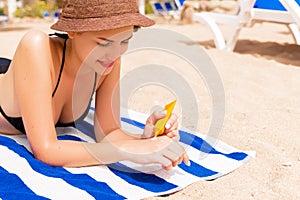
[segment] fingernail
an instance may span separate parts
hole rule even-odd
[[[171,127],[170,123],[167,123],[165,126],[166,129],[169,129]]]
[[[191,165],[190,161],[187,161],[189,162],[185,165],[190,166]]]

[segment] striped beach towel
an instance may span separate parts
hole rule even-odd
[[[138,199],[172,193],[182,189],[187,186],[195,182],[203,180],[210,180],[218,178],[236,169],[254,157],[255,152],[249,151],[241,151],[220,141],[211,145],[206,136],[183,129],[180,130],[181,142],[186,148],[188,154],[191,160],[191,165],[189,166],[182,164],[170,171],[166,171],[157,165],[140,165],[129,162],[121,162],[105,166],[98,166],[75,168],[57,167],[53,167],[43,163],[35,159],[29,146],[26,136],[21,135],[15,136],[0,135],[0,199],[82,199],[86,200],[93,199]],[[79,125],[77,129],[69,127],[58,129],[58,139],[65,140],[73,140],[85,142],[94,142],[92,135],[93,129],[92,123],[93,109],[91,109],[89,114],[85,121]],[[132,111],[122,112],[122,125],[124,129],[133,132],[142,132],[144,125],[145,115]]]

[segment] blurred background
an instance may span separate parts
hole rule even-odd
[[[62,6],[63,0],[0,0],[0,24],[4,24],[17,22],[21,19],[26,20],[32,19],[36,19],[57,20],[60,10]],[[236,5],[236,0],[189,0],[185,2],[190,2],[195,11],[208,11],[231,12]],[[162,3],[167,2],[171,3],[171,7],[167,8],[160,8],[168,11],[171,9],[174,11],[178,10],[181,5],[184,1],[178,0],[137,0],[140,7],[140,12],[147,15],[152,15],[153,17],[157,17],[157,15],[164,15],[165,13],[161,12],[157,6],[157,3]]]

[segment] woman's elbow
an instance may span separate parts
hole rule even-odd
[[[66,165],[62,160],[58,159],[57,153],[53,150],[53,145],[39,145],[38,147],[34,148],[32,148],[34,157],[38,160],[48,165],[62,167]]]

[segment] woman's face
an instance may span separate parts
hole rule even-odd
[[[112,69],[116,60],[123,54],[125,53],[128,48],[128,43],[131,38],[133,34],[133,26],[128,26],[126,27],[105,31],[89,32],[77,33],[73,34],[72,41],[72,48],[76,50],[76,53],[78,57],[83,64],[84,65],[80,67],[86,67],[91,68],[99,74],[108,74]]]

